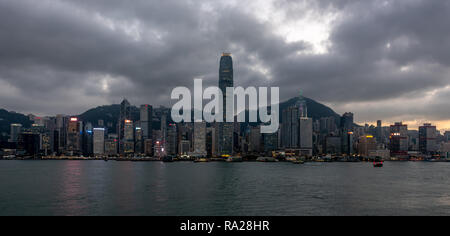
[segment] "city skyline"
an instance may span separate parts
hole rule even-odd
[[[420,126],[430,123],[436,125],[438,131],[442,133],[447,132],[445,131],[450,131],[450,128],[444,128],[443,129],[442,123],[435,123],[429,120],[416,120],[412,121],[396,120],[394,119],[393,121],[387,120],[381,120],[387,125],[383,127],[395,124],[397,122],[401,122],[408,125],[409,129],[418,130]],[[27,113],[23,113],[12,110],[8,111],[10,112],[20,113],[27,116],[31,115],[33,116],[45,118],[46,117],[54,117],[59,115],[63,115],[69,117],[78,117],[84,112],[88,111],[88,109],[78,114],[69,114],[71,113],[65,114],[56,112],[51,114]],[[378,120],[374,117],[375,121],[365,122],[359,122],[355,121],[355,124],[362,126],[368,125],[377,127],[377,122]],[[162,105],[156,104],[153,105],[149,104],[145,104],[156,108],[163,107],[170,109]],[[138,108],[146,105],[130,104],[132,106]],[[115,104],[104,104],[99,107],[104,106],[116,105],[120,105],[120,103]],[[128,98],[122,98],[122,103],[124,100],[128,101]],[[443,123],[448,123],[449,127],[450,127],[450,120]],[[98,107],[92,107],[89,109],[94,109]],[[344,115],[346,112],[343,113],[338,115]],[[287,102],[287,100],[279,103]],[[327,104],[322,104],[325,105]]]
[[[349,111],[356,113],[355,122],[375,124],[378,119],[391,123],[402,121],[414,128],[426,122],[436,124],[441,131],[450,129],[450,111],[447,101],[449,92],[448,79],[449,65],[446,23],[449,19],[450,4],[444,1],[319,1],[269,1],[200,1],[195,3],[172,1],[156,4],[152,1],[134,1],[132,5],[116,1],[41,1],[37,7],[31,0],[13,1],[0,1],[0,25],[7,37],[0,37],[0,49],[4,52],[0,58],[0,90],[1,108],[16,112],[44,115],[80,113],[92,107],[109,104],[118,104],[124,96],[134,103],[170,106],[170,89],[179,86],[190,86],[192,79],[201,78],[210,85],[217,85],[217,57],[223,52],[233,52],[235,67],[234,75],[237,86],[279,86],[283,101],[296,95],[301,88],[305,95],[331,107],[340,114]],[[244,10],[242,4],[249,5]]]
[[[386,126],[384,127],[395,124],[397,122],[401,122],[408,125],[409,129],[418,130],[421,125],[431,123],[436,125],[438,131],[442,133],[447,132],[445,131],[450,131],[450,128],[445,128],[442,125],[442,123],[435,123],[429,120],[416,120],[412,121],[396,120],[394,119],[393,121],[387,120],[382,120]],[[54,117],[59,115],[63,115],[69,117],[75,117],[80,116],[84,112],[89,111],[86,110],[78,114],[72,114],[68,113],[66,114],[55,112],[51,114],[27,113],[23,113],[12,110],[8,112],[13,112],[20,113],[24,115],[32,115],[38,117]],[[361,122],[355,121],[355,124],[362,126],[368,125],[377,127],[377,121],[381,121],[374,116],[374,121],[366,122]],[[169,108],[159,104],[133,104],[129,104],[139,109],[140,107],[142,110],[142,106],[151,106],[155,108],[164,107],[168,109]],[[100,107],[105,106],[116,105],[120,105],[120,102],[116,104],[105,104],[98,106]],[[122,103],[124,100],[128,101],[128,98],[122,98]],[[445,122],[446,123],[448,122],[449,127],[450,127],[450,120]],[[94,109],[99,107],[91,107],[90,109]],[[343,115],[347,112],[342,113],[338,115]],[[280,104],[287,101],[281,101]],[[4,109],[1,106],[0,109]],[[356,114],[356,119],[358,114]],[[329,108],[333,109],[332,107]],[[353,111],[346,111],[351,112]],[[327,104],[322,104],[325,105]]]

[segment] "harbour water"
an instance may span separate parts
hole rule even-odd
[[[209,163],[178,162],[172,163],[152,162],[78,161],[0,161],[0,215],[149,215],[153,216],[168,215],[183,216],[192,215],[245,216],[284,215],[288,216],[307,215],[450,215],[450,163],[408,162],[386,162],[383,168],[373,168],[372,163],[307,163],[303,165],[296,165],[289,163],[258,163],[254,162],[234,163],[213,162]]]

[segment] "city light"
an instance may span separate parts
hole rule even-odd
[[[306,233],[306,228],[326,228],[332,231],[362,231],[348,221],[335,227],[313,218],[315,225],[304,222],[301,216],[450,216],[450,105],[446,99],[450,97],[450,34],[445,30],[450,24],[450,0],[382,1],[303,1],[299,0],[221,1],[70,1],[0,0],[1,31],[0,100],[0,216],[145,216],[153,218],[142,225],[135,222],[126,229],[145,228],[145,233],[204,234],[278,234],[278,230]],[[444,228],[445,224],[422,225],[423,229]],[[37,233],[40,229],[19,221],[20,225]],[[49,221],[39,225],[52,229],[59,224]],[[403,232],[411,227],[392,221]],[[379,230],[390,228],[385,222],[375,225]],[[100,231],[103,226],[92,220]],[[73,227],[84,226],[67,221]]]

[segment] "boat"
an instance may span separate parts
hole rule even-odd
[[[261,162],[278,162],[278,160],[272,157],[260,157],[256,159],[258,160],[256,161]]]
[[[384,163],[382,159],[378,158],[376,158],[373,163],[373,165],[375,168],[379,168],[383,167]]]
[[[297,158],[295,157],[286,157],[285,160],[291,162],[297,161]]]
[[[198,158],[193,161],[196,163],[203,163],[208,162],[210,161],[206,158]]]
[[[243,162],[243,158],[241,157],[228,157],[226,160],[226,162]]]
[[[294,164],[305,164],[305,162],[301,160],[296,160],[291,162]]]
[[[374,162],[373,164],[375,168],[379,168],[383,167],[383,162]]]

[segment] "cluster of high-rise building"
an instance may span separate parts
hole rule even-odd
[[[168,115],[170,110],[162,107],[155,110],[152,105],[145,104],[136,109],[125,98],[121,104],[116,125],[100,120],[93,122],[82,121],[80,117],[60,115],[53,117],[41,118],[30,116],[34,123],[30,128],[25,128],[20,124],[12,124],[9,141],[19,154],[30,155],[115,156],[151,156],[158,157],[171,156],[220,157],[236,155],[290,155],[310,157],[315,155],[372,156],[408,158],[413,155],[434,155],[440,153],[448,157],[450,152],[450,132],[441,135],[432,124],[425,124],[417,130],[408,130],[407,125],[399,122],[389,126],[383,126],[382,121],[378,121],[376,126],[361,126],[354,124],[354,113],[346,113],[342,116],[314,118],[308,116],[308,108],[306,100],[301,94],[295,103],[282,110],[280,127],[277,133],[262,134],[260,125],[256,124],[232,122],[214,123],[199,122],[191,123],[173,123]],[[219,87],[223,92],[224,109],[226,109],[226,88],[234,86],[233,69],[233,61],[230,54],[224,53],[221,58],[219,72]],[[133,108],[139,111],[138,117],[133,115]],[[226,121],[226,110],[223,113]]]

